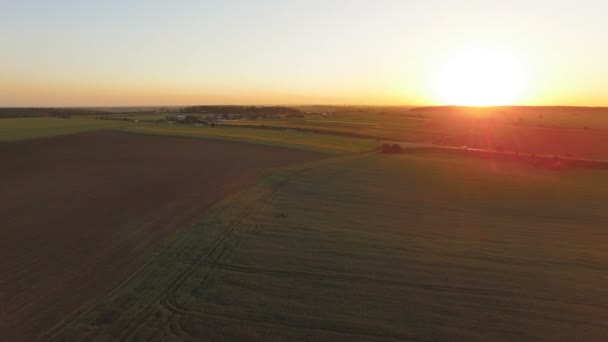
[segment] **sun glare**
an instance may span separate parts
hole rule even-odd
[[[452,56],[441,66],[437,70],[435,85],[438,98],[445,104],[455,105],[478,106],[509,105],[518,100],[522,93],[525,83],[521,66],[510,56],[495,50],[475,48],[460,52]]]

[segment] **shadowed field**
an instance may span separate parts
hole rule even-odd
[[[244,193],[209,210],[202,219],[144,269],[92,311],[80,317],[57,336],[59,340],[85,339],[158,340],[196,339],[215,340],[412,341],[454,340],[602,340],[608,333],[607,269],[608,215],[603,207],[608,199],[608,173],[595,170],[557,172],[509,162],[457,157],[431,153],[399,156],[365,155],[331,160],[271,174]]]
[[[322,158],[324,154],[233,142],[112,132],[96,132],[26,141],[0,143],[1,177],[0,196],[0,302],[0,340],[13,341],[30,339],[50,328],[66,315],[97,298],[116,286],[166,244],[167,239],[175,235],[212,204],[255,180],[265,169]]]

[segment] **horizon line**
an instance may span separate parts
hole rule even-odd
[[[323,106],[332,107],[406,107],[415,108],[452,107],[475,108],[517,107],[569,107],[592,108],[608,108],[608,105],[601,106],[595,105],[568,105],[564,104],[546,105],[527,105],[519,104],[497,105],[480,106],[468,105],[445,104],[435,105],[411,105],[389,104],[333,104],[329,103],[303,104],[208,104],[200,103],[196,104],[164,105],[163,104],[153,105],[150,104],[140,105],[61,105],[57,106],[53,105],[9,106],[0,105],[0,109],[56,109],[54,108],[67,109],[110,108],[146,108],[169,107],[213,106],[258,107],[269,107],[273,106],[286,107],[294,107],[298,106],[307,107]]]

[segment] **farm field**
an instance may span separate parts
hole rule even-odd
[[[476,148],[493,149],[499,148],[508,151],[527,154],[538,154],[580,158],[608,160],[608,109],[588,107],[501,107],[479,108],[457,107],[430,107],[413,109],[412,112],[429,118],[428,127],[439,132],[432,141],[441,145],[459,146],[463,145]]]
[[[133,123],[127,122],[104,120],[98,120],[90,118],[72,118],[68,119],[58,118],[9,118],[5,119],[0,119],[0,142],[7,141],[22,140],[53,136],[104,129],[110,129],[123,127],[131,125]]]
[[[430,141],[435,131],[425,128],[426,119],[414,118],[399,114],[386,114],[378,112],[363,113],[351,112],[338,112],[326,117],[315,115],[308,115],[304,118],[267,120],[246,120],[224,121],[221,125],[248,126],[259,127],[263,125],[269,127],[289,128],[293,129],[298,128],[323,132],[350,133],[377,139],[383,139],[405,141]]]
[[[554,342],[608,341],[608,50],[606,44],[608,0],[572,1],[412,1],[250,1],[8,1],[0,7],[2,58],[0,71],[0,342],[362,342]]]
[[[74,317],[73,323],[46,336],[58,341],[85,340],[260,340],[369,341],[504,340],[602,340],[608,333],[608,277],[607,228],[608,172],[596,170],[551,171],[509,162],[449,156],[439,152],[395,155],[368,154],[343,157],[297,166],[267,175],[248,190],[214,206],[144,268],[92,310]]]
[[[165,245],[213,203],[253,182],[267,169],[325,158],[326,154],[226,141],[148,135],[111,131],[100,131],[12,142],[0,142],[0,176],[3,181],[0,190],[0,236],[0,341],[30,340],[57,324],[64,316],[89,305],[123,281],[155,253],[159,253]],[[70,119],[20,119],[12,132],[15,139],[86,129],[98,128],[107,122]],[[57,130],[50,128],[55,121],[62,124]],[[0,125],[13,122],[0,119]],[[45,126],[49,130],[39,133]]]
[[[250,128],[234,127],[217,127],[213,128],[205,127],[198,127],[191,125],[170,125],[166,124],[160,125],[144,124],[140,124],[135,126],[130,126],[124,129],[129,132],[139,133],[196,137],[222,139],[270,145],[315,151],[340,155],[345,154],[367,152],[377,149],[377,141],[370,139],[360,139],[331,135],[299,132],[291,130],[262,130]]]
[[[307,149],[329,151],[335,154],[351,153],[375,148],[375,140],[428,143],[450,146],[464,146],[491,150],[498,149],[525,154],[552,155],[561,157],[608,160],[608,128],[605,117],[608,112],[607,108],[567,107],[500,107],[480,108],[458,107],[400,108],[383,107],[358,109],[347,107],[335,107],[323,115],[309,113],[303,118],[286,118],[251,120],[231,120],[221,121],[215,131],[191,125],[154,125],[146,121],[153,121],[176,114],[135,112],[126,114],[107,113],[102,116],[116,120],[99,120],[92,118],[59,119],[55,118],[21,119],[4,119],[0,121],[0,141],[31,138],[90,130],[123,127],[133,132],[175,135],[199,136],[260,143]]]
[[[376,149],[378,143],[372,139],[358,139],[333,135],[308,133],[292,131],[256,130],[248,128],[232,127],[216,127],[212,129],[205,127],[198,127],[190,125],[160,125],[117,120],[101,120],[93,118],[11,118],[0,120],[0,142],[23,140],[70,134],[81,132],[103,130],[118,130],[136,133],[195,137],[203,138],[229,140],[315,151],[332,154],[343,154],[364,152]]]
[[[430,143],[451,146],[465,146],[493,150],[497,148],[519,153],[608,160],[608,108],[570,107],[496,107],[482,108],[460,107],[436,107],[405,109],[385,107],[358,109],[337,107],[323,115],[309,114],[304,118],[267,120],[239,120],[222,122],[222,125],[311,130],[331,134],[355,134],[381,140]]]
[[[421,115],[433,119],[444,119],[445,122],[456,123],[453,121],[471,119],[481,121],[485,118],[495,122],[512,125],[534,127],[558,128],[573,129],[608,129],[608,121],[605,119],[608,114],[608,107],[586,107],[564,106],[507,106],[485,107],[439,106],[435,107],[423,107],[411,109],[411,113]]]
[[[492,150],[500,148],[508,152],[514,152],[522,154],[552,155],[562,157],[571,157],[587,159],[608,160],[608,130],[561,129],[537,127],[521,127],[507,126],[499,127],[481,124],[475,124],[462,129],[454,128],[437,138],[437,144],[452,146],[465,146]]]

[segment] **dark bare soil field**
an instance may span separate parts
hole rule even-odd
[[[13,341],[32,339],[59,323],[65,316],[90,304],[118,285],[154,254],[158,253],[169,241],[213,203],[251,183],[266,169],[323,158],[324,154],[232,142],[113,132],[97,132],[26,141],[0,144],[0,340]]]

